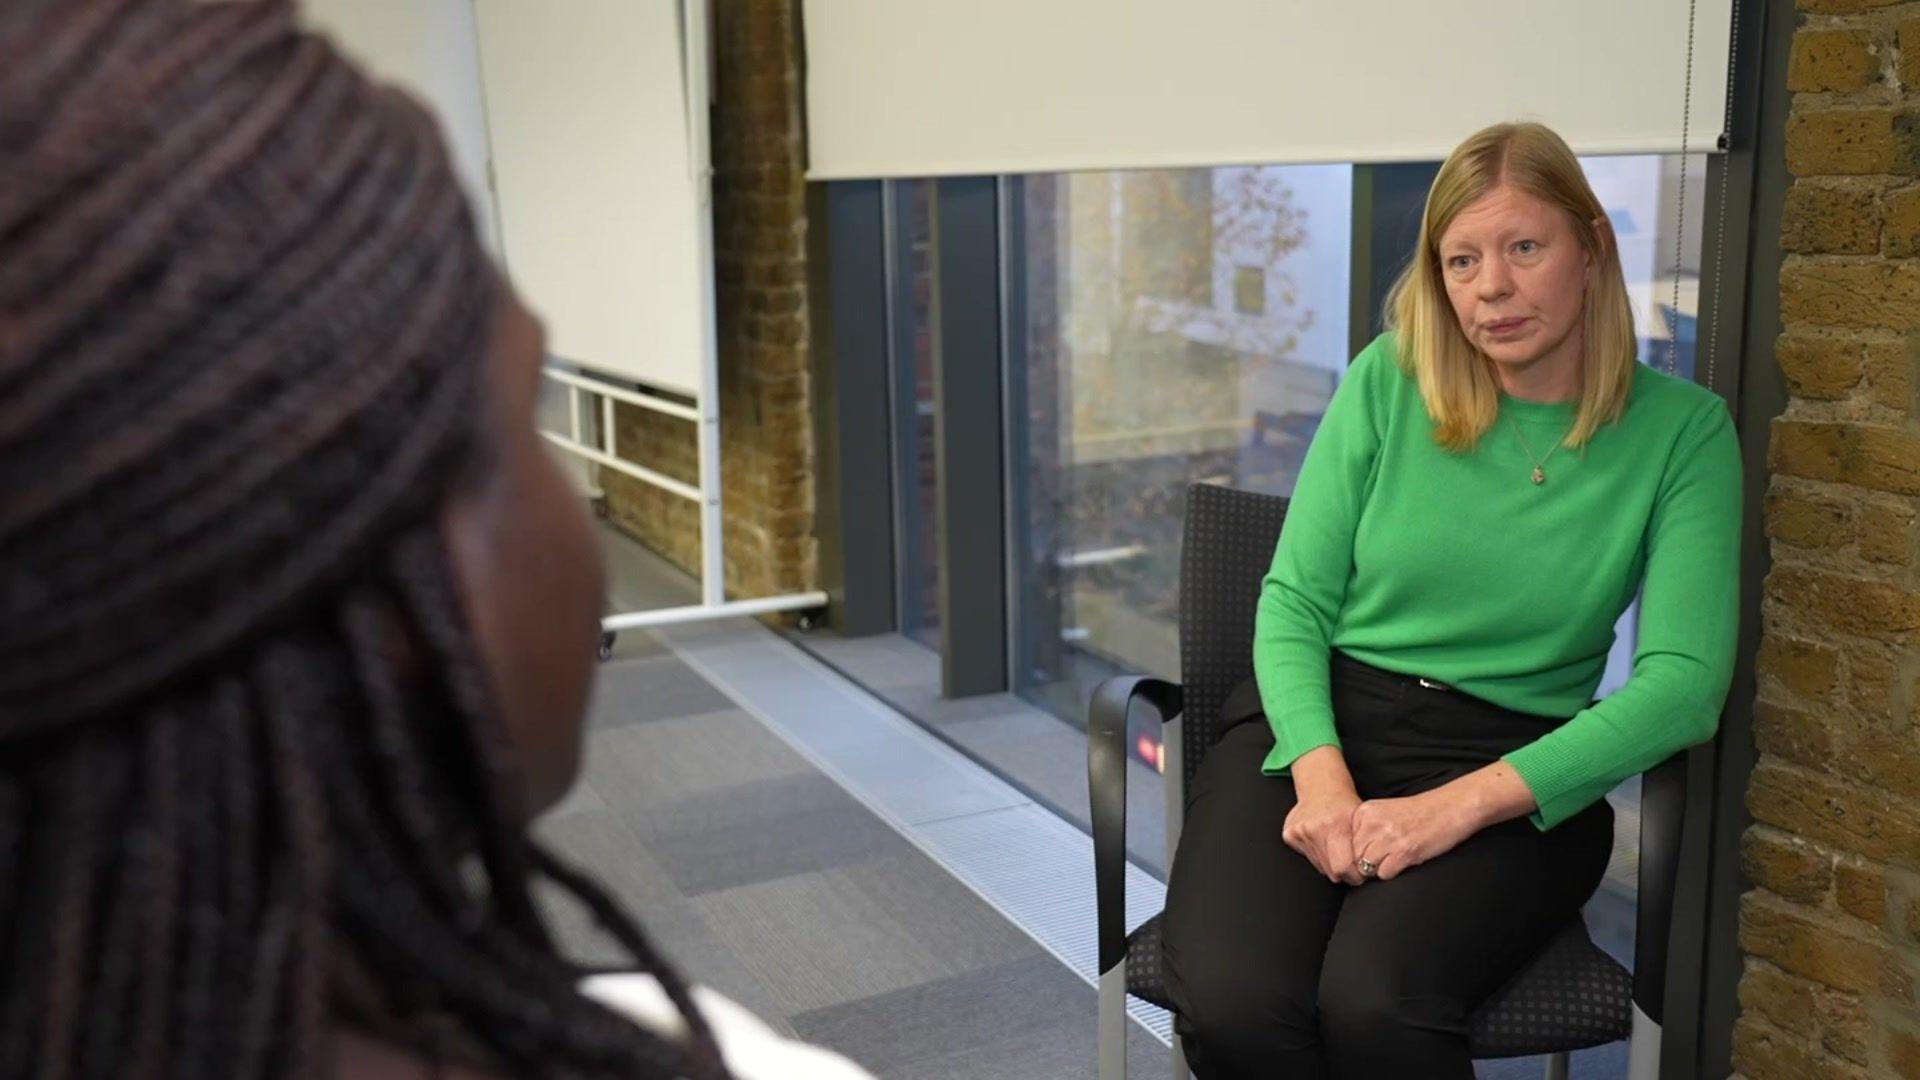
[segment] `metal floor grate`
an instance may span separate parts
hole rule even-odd
[[[868,693],[759,624],[742,619],[657,628],[653,632],[689,665],[1087,982],[1097,988],[1092,842],[1084,832],[1042,807]],[[1125,877],[1130,926],[1162,910],[1165,886],[1131,864]],[[1171,1041],[1171,1017],[1165,1010],[1131,998],[1127,1007],[1134,1020],[1164,1044]]]

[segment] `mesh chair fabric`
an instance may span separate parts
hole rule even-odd
[[[1182,737],[1183,789],[1218,736],[1222,703],[1236,686],[1252,676],[1253,622],[1262,580],[1271,563],[1289,502],[1285,498],[1196,483],[1188,491],[1180,570],[1180,658],[1184,700]]]

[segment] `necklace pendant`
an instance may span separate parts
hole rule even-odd
[[[1532,482],[1536,485],[1544,485],[1546,477],[1542,467],[1536,466],[1532,474]]]

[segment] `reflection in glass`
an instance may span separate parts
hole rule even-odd
[[[1290,493],[1307,446],[1347,361],[1348,256],[1352,182],[1349,166],[1227,168],[1031,177],[1024,184],[1026,316],[1024,331],[1026,444],[1010,448],[1028,483],[1023,560],[1020,693],[1079,724],[1092,683],[1117,670],[1178,677],[1177,580],[1184,489],[1198,480],[1275,493]],[[1158,765],[1158,732],[1140,732],[1135,742],[1143,761]]]

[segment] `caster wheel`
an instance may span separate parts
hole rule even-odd
[[[817,610],[807,610],[799,613],[796,618],[796,628],[802,632],[809,632],[821,625],[823,613]]]
[[[615,643],[617,639],[617,634],[612,632],[603,632],[599,642],[597,652],[599,660],[604,662],[611,660]]]

